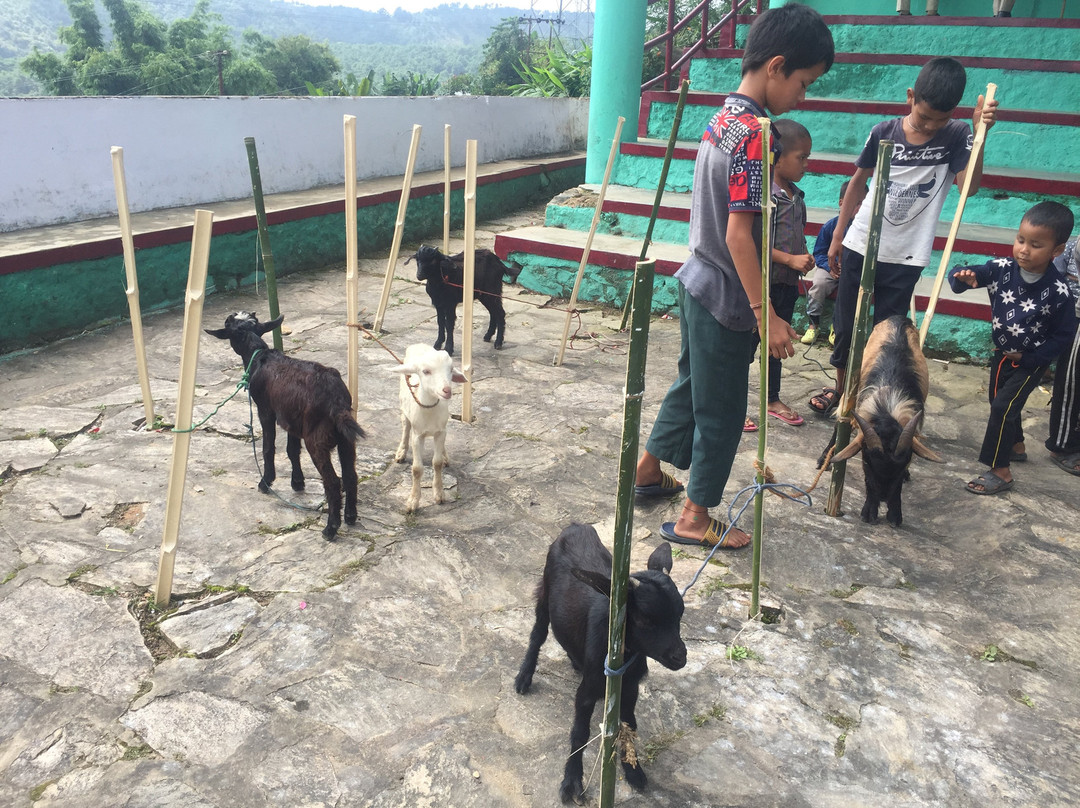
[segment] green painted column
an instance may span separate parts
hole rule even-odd
[[[593,37],[593,58],[590,94],[586,168],[586,182],[598,184],[602,181],[618,117],[627,119],[622,131],[622,141],[636,139],[640,102],[640,92],[646,12],[646,0],[596,0]]]

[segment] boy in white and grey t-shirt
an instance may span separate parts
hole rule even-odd
[[[973,130],[964,121],[952,120],[952,114],[964,92],[966,76],[963,66],[953,58],[934,58],[922,68],[913,88],[907,90],[910,114],[875,125],[855,163],[856,168],[842,206],[829,249],[829,268],[840,275],[834,314],[835,344],[830,362],[837,370],[837,388],[826,388],[809,401],[812,409],[826,414],[836,406],[843,386],[869,229],[870,205],[861,206],[867,181],[874,172],[879,142],[890,139],[896,144],[891,161],[874,290],[874,323],[908,311],[912,294],[923,269],[928,265],[936,228],[950,185],[963,183],[967,171],[973,171],[970,192],[978,190],[982,173],[982,152],[969,167]],[[972,119],[993,126],[998,102],[985,103],[980,95]]]

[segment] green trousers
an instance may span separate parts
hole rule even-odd
[[[719,504],[741,439],[747,404],[749,366],[756,346],[755,331],[732,331],[719,324],[711,314],[680,286],[679,292],[681,345],[678,367],[679,376],[666,394],[646,445],[650,453],[680,469],[691,469],[686,496],[696,504],[711,508]]]

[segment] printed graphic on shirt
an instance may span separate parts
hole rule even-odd
[[[946,181],[948,171],[947,166],[939,165],[928,178],[926,169],[922,167],[912,170],[894,166],[891,170],[887,188],[887,198],[883,216],[890,224],[899,225],[914,219],[929,208],[938,194],[948,192]]]
[[[748,106],[728,103],[715,114],[703,135],[703,139],[730,156],[731,166],[729,174],[729,210],[759,212],[762,195],[762,144],[761,129],[754,110]]]

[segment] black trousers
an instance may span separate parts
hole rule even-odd
[[[1021,418],[1023,408],[1030,394],[1039,384],[1046,370],[1046,365],[1028,369],[1022,368],[999,351],[995,351],[992,358],[989,387],[990,415],[979,458],[980,462],[992,468],[1009,467],[1013,445],[1024,440]]]
[[[1049,436],[1045,443],[1046,448],[1053,453],[1066,455],[1080,452],[1080,330],[1078,330],[1072,342],[1057,360],[1049,424]]]

